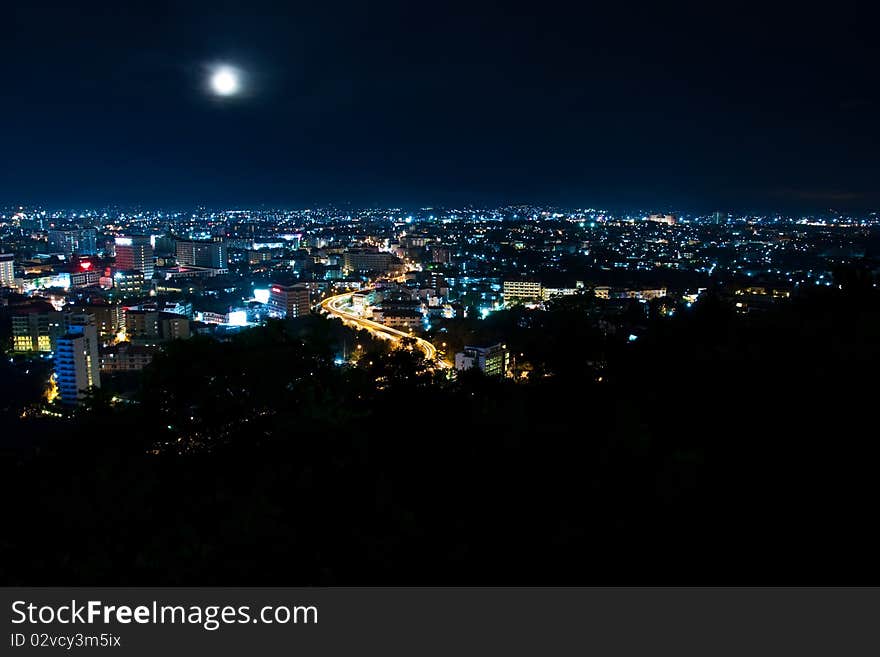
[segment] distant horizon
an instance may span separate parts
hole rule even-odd
[[[770,216],[777,215],[787,217],[830,216],[868,217],[879,214],[880,206],[860,209],[832,208],[788,208],[740,208],[706,206],[698,209],[672,205],[644,206],[607,205],[594,203],[570,204],[547,202],[516,202],[447,204],[389,203],[363,203],[338,201],[334,202],[298,203],[153,203],[143,202],[121,203],[25,203],[17,202],[0,204],[0,212],[33,211],[56,213],[84,211],[95,212],[117,211],[122,212],[189,212],[198,211],[225,212],[248,211],[278,211],[293,212],[311,210],[345,210],[360,211],[397,210],[402,212],[447,211],[471,210],[476,211],[493,211],[518,207],[530,207],[545,210],[572,211],[596,210],[622,215],[664,213],[686,216],[707,216],[719,211],[734,216]]]
[[[877,109],[880,105],[880,46],[867,15],[835,5],[817,13],[762,4],[759,11],[713,12],[666,4],[640,7],[564,3],[499,7],[479,0],[434,6],[399,3],[284,4],[253,1],[242,6],[211,2],[149,3],[122,12],[118,3],[15,3],[10,9],[0,53],[5,99],[0,111],[5,166],[0,181],[0,196],[21,204],[181,207],[233,205],[310,206],[349,202],[356,206],[497,206],[524,201],[560,207],[657,208],[764,213],[861,213],[880,208]]]

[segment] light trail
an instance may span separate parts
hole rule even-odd
[[[409,338],[415,341],[416,346],[424,353],[426,359],[435,363],[442,368],[448,368],[450,364],[437,358],[438,354],[435,346],[427,340],[402,331],[362,317],[341,306],[349,303],[354,292],[347,292],[329,297],[319,304],[322,310],[333,316],[340,318],[343,322],[355,325],[377,335],[398,342],[405,338]]]

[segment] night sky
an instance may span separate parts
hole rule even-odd
[[[696,5],[612,3],[354,2],[34,2],[3,2],[0,41],[0,204],[142,204],[146,206],[371,204],[404,206],[533,202],[585,207],[818,211],[870,209],[880,206],[879,48],[873,19],[840,3],[827,4],[819,14],[805,10],[706,2]],[[209,94],[205,83],[212,64],[237,65],[245,74],[242,94],[224,99]]]

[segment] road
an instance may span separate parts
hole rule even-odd
[[[447,368],[449,364],[437,358],[437,348],[428,341],[405,332],[359,316],[350,310],[350,303],[353,292],[347,292],[329,297],[320,303],[320,307],[329,314],[339,318],[346,322],[397,342],[404,338],[410,338],[415,340],[416,345],[424,354],[427,360],[434,362],[440,367]]]

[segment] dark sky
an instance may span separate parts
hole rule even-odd
[[[34,0],[2,3],[0,43],[0,203],[192,205],[311,205],[332,202],[391,205],[491,204],[517,202],[693,209],[856,210],[880,206],[879,46],[873,18],[838,2],[824,5],[818,14],[806,8],[707,2],[693,5],[533,1],[529,3],[385,2],[45,2]],[[234,63],[249,73],[244,96],[221,100],[205,93],[206,68],[216,61]]]

